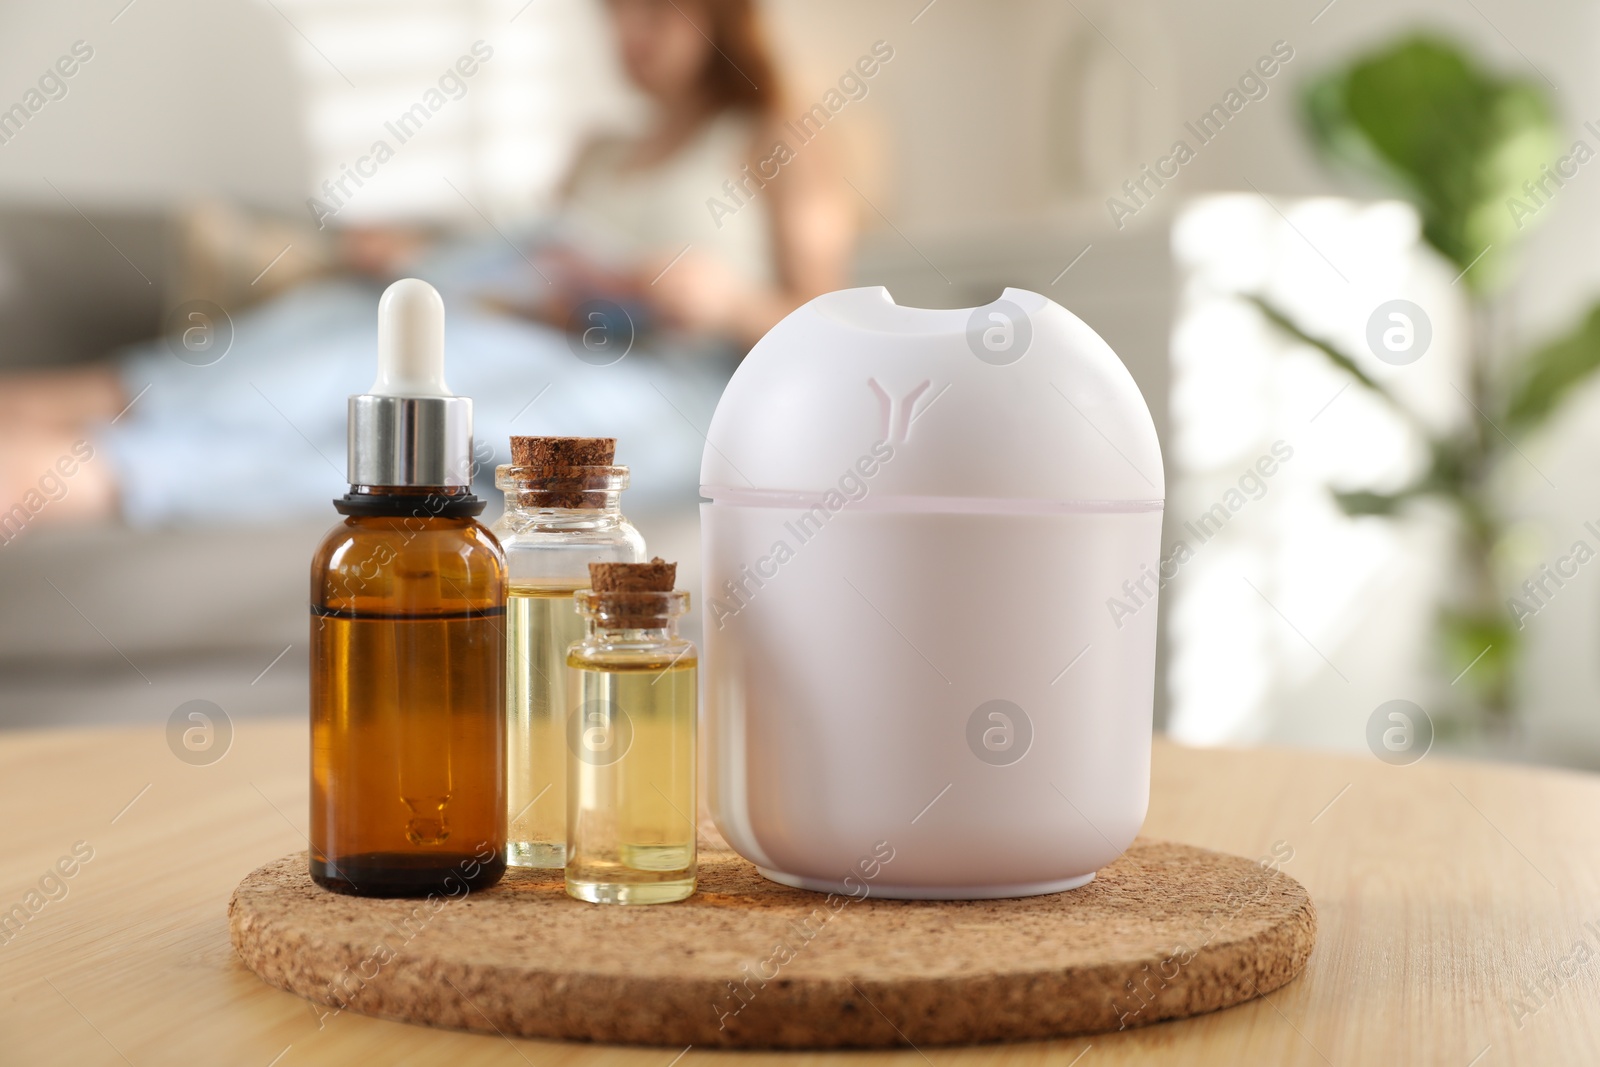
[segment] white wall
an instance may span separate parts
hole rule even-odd
[[[1085,77],[1059,68],[1068,63],[1092,64],[1090,118],[1077,126],[1100,149],[1116,149],[1116,131],[1127,126],[1124,164],[1099,162],[1094,170],[1111,179],[1079,192],[1094,206],[1181,133],[1181,124],[1217,100],[1252,62],[1280,39],[1294,47],[1296,57],[1272,83],[1269,97],[1250,106],[1157,200],[1246,188],[1245,178],[1272,195],[1356,191],[1329,175],[1310,153],[1296,123],[1295,88],[1302,79],[1378,42],[1417,27],[1444,30],[1505,70],[1543,81],[1522,56],[1526,55],[1552,82],[1571,129],[1600,114],[1595,60],[1600,57],[1600,8],[1591,0],[1558,0],[1532,5],[1513,0],[1397,0],[1385,4],[1338,0],[1311,23],[1326,0],[1074,0],[995,0],[981,4],[947,0],[862,4],[852,0],[769,0],[780,46],[804,71],[794,91],[807,105],[859,54],[879,37],[895,45],[896,57],[840,128],[866,124],[894,165],[895,178],[878,204],[897,226],[918,230],[1056,210],[1070,197],[1053,161],[1072,126],[1059,101],[1062,81]],[[1546,227],[1529,246],[1530,274],[1518,298],[1529,325],[1566,317],[1575,298],[1600,288],[1600,260],[1588,248],[1600,216],[1599,176],[1562,193],[1561,225]]]
[[[68,82],[67,96],[47,103],[9,143],[0,146],[0,199],[62,207],[48,180],[82,209],[112,206],[165,206],[178,197],[213,194],[265,205],[295,205],[308,175],[299,88],[289,56],[285,26],[270,7],[238,0],[139,0],[123,11],[126,0],[53,0],[0,6],[0,107],[10,107],[75,41],[84,40],[95,53]]]

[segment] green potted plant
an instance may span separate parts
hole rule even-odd
[[[1457,388],[1473,410],[1457,428],[1433,430],[1402,399],[1334,343],[1305,333],[1288,313],[1260,296],[1253,301],[1274,325],[1318,351],[1394,409],[1424,442],[1429,459],[1419,476],[1396,492],[1337,486],[1333,494],[1345,514],[1395,521],[1417,500],[1441,501],[1455,521],[1457,559],[1437,612],[1443,665],[1466,698],[1438,724],[1441,732],[1505,729],[1512,723],[1522,621],[1513,602],[1522,578],[1506,549],[1512,521],[1498,475],[1506,464],[1524,462],[1518,442],[1541,428],[1567,396],[1600,367],[1600,304],[1567,333],[1527,352],[1499,348],[1500,293],[1515,269],[1517,246],[1536,220],[1543,223],[1559,189],[1546,169],[1573,155],[1584,163],[1600,142],[1590,137],[1563,149],[1552,101],[1539,83],[1490,71],[1448,40],[1420,33],[1377,49],[1313,80],[1303,94],[1304,125],[1321,158],[1335,168],[1403,197],[1417,208],[1425,242],[1451,265],[1467,295],[1471,318],[1466,377]]]

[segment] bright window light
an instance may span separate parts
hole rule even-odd
[[[1168,587],[1170,733],[1189,744],[1225,744],[1263,740],[1360,747],[1364,719],[1381,700],[1416,695],[1433,630],[1431,591],[1444,550],[1443,534],[1420,525],[1344,517],[1326,487],[1397,488],[1425,462],[1421,444],[1396,414],[1318,352],[1285,336],[1246,297],[1256,294],[1281,309],[1308,334],[1332,341],[1431,419],[1458,419],[1463,305],[1447,267],[1421,248],[1417,215],[1406,204],[1332,199],[1268,199],[1252,192],[1193,200],[1174,225],[1173,248],[1182,281],[1173,335],[1168,555],[1183,541],[1192,554]],[[1368,346],[1368,322],[1380,304],[1407,299],[1425,309],[1434,335],[1425,356],[1405,366],[1383,362]]]
[[[339,206],[339,222],[405,218],[478,220],[474,207],[498,220],[525,216],[547,206],[581,141],[596,124],[626,113],[629,99],[615,70],[598,4],[582,0],[460,0],[447,5],[422,0],[273,0],[303,73],[308,103],[307,127],[314,167],[307,195],[325,197],[320,187],[385,140],[395,153]],[[388,126],[414,105],[480,39],[494,52],[465,83],[465,92],[447,100],[404,144]]]

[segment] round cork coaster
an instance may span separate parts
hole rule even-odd
[[[232,941],[243,961],[265,981],[327,1007],[404,1021],[517,1036],[670,1046],[800,1048],[921,1046],[1050,1038],[1143,1025],[1228,1007],[1272,991],[1301,972],[1315,942],[1316,909],[1297,880],[1247,859],[1167,842],[1140,840],[1084,888],[1009,901],[924,902],[826,896],[767,882],[747,861],[720,847],[701,852],[699,891],[684,903],[655,906],[598,906],[568,898],[558,872],[511,870],[496,888],[459,899],[379,900],[340,896],[313,885],[302,852],[257,869],[237,887],[229,907]]]

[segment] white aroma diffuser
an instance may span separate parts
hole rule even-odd
[[[702,467],[705,616],[703,713],[711,814],[731,846],[777,883],[856,896],[952,899],[1034,895],[1082,886],[1134,840],[1148,805],[1163,465],[1152,419],[1132,378],[1109,346],[1075,315],[1039,294],[1009,288],[996,303],[970,310],[928,310],[897,306],[883,287],[828,293],[790,314],[754,347],[732,379],[713,417]]]

